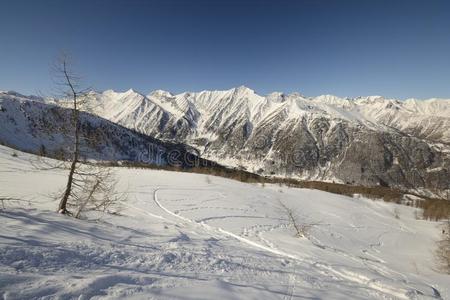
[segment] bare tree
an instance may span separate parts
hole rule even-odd
[[[121,200],[123,200],[125,194],[120,194],[115,191],[116,180],[111,169],[98,163],[86,161],[82,156],[83,143],[95,142],[95,136],[88,136],[82,134],[81,127],[80,110],[82,106],[87,106],[90,89],[81,89],[78,83],[79,79],[70,69],[67,55],[62,55],[54,67],[56,83],[62,88],[63,98],[62,105],[70,107],[71,115],[69,122],[69,127],[68,134],[72,139],[68,152],[63,155],[67,158],[61,163],[53,163],[47,164],[47,169],[68,169],[67,181],[59,202],[58,209],[58,213],[72,215],[77,218],[80,218],[84,212],[94,210],[106,211],[117,204]]]
[[[436,253],[440,266],[442,270],[443,271],[450,274],[450,218],[444,226],[442,230],[443,239],[438,242],[438,247]]]
[[[117,192],[115,188],[117,181],[111,168],[98,165],[99,164],[92,165],[88,163],[84,163],[74,172],[75,183],[80,182],[83,184],[79,185],[75,185],[72,197],[72,201],[68,203],[68,207],[74,211],[73,213],[74,217],[79,218],[86,212],[91,211],[114,212],[110,209],[113,209],[115,213],[118,208],[118,203],[126,199],[126,194]]]
[[[59,213],[66,214],[67,212],[67,203],[70,196],[72,192],[72,188],[74,184],[73,178],[77,165],[79,157],[80,126],[79,121],[79,114],[78,99],[80,92],[75,89],[74,81],[75,79],[73,74],[68,70],[67,63],[67,58],[63,57],[59,69],[62,73],[64,77],[66,86],[69,88],[68,93],[71,97],[73,102],[72,113],[72,120],[71,120],[74,132],[74,149],[72,155],[72,161],[71,163],[66,186],[63,196],[59,204],[58,211]]]
[[[280,200],[278,200],[279,203],[283,211],[286,215],[288,219],[289,223],[294,229],[297,237],[307,237],[308,233],[312,226],[317,225],[317,224],[301,222],[298,217],[294,210],[286,205]]]

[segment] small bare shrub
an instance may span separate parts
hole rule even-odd
[[[394,216],[396,219],[400,219],[400,213],[398,208],[396,208],[398,207],[394,208]]]
[[[442,271],[447,273],[450,274],[450,220],[448,220],[442,232],[443,236],[442,240],[438,242],[438,247],[436,252],[437,258],[440,264]]]
[[[294,229],[297,237],[301,238],[302,237],[307,237],[309,232],[311,228],[314,224],[301,223],[297,215],[293,209],[287,206],[280,200],[278,200],[282,209],[286,215],[288,219],[289,223]]]

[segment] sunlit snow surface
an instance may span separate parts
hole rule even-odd
[[[318,191],[266,185],[246,184],[213,176],[150,170],[117,169],[121,189],[129,192],[128,200],[123,203],[120,216],[104,216],[98,221],[80,221],[53,213],[58,204],[46,196],[64,185],[64,171],[37,171],[30,166],[32,156],[19,152],[17,157],[12,157],[13,149],[0,147],[0,176],[1,196],[21,197],[33,203],[20,208],[9,206],[0,213],[0,295],[5,299],[88,299],[92,297],[102,299],[348,299],[450,299],[450,276],[438,273],[433,254],[435,243],[440,237],[439,223],[417,220],[414,208],[358,198],[351,198]],[[296,211],[300,224],[313,224],[306,238],[297,238],[279,201]]]

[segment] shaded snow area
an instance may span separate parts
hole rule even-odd
[[[119,189],[128,190],[128,200],[123,202],[120,215],[104,215],[97,221],[78,220],[56,214],[57,203],[46,196],[64,185],[66,172],[34,170],[28,161],[32,156],[19,152],[15,158],[11,149],[0,146],[0,195],[31,200],[31,205],[6,204],[6,209],[0,212],[0,294],[3,299],[295,299],[449,299],[450,276],[438,273],[434,259],[435,241],[440,238],[440,223],[416,220],[414,208],[359,198],[351,198],[308,189],[298,189],[268,185],[247,184],[212,176],[152,170],[118,169]],[[297,237],[286,213],[279,201],[296,213],[299,226],[305,229],[306,237]]]

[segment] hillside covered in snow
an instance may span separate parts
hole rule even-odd
[[[6,145],[19,150],[60,159],[68,159],[73,150],[74,140],[74,127],[72,123],[72,113],[70,109],[49,103],[40,97],[31,97],[12,92],[0,92],[0,144]],[[107,161],[112,162],[127,161],[137,163],[160,165],[185,166],[191,161],[197,162],[201,160],[189,151],[185,145],[162,141],[112,122],[98,116],[85,112],[80,113],[80,151],[81,159]],[[206,165],[210,162],[202,161]]]
[[[420,219],[420,211],[415,208],[361,198],[336,195],[314,190],[291,188],[272,185],[248,184],[213,176],[163,171],[116,168],[115,172],[119,178],[118,189],[127,191],[128,199],[122,202],[120,212],[115,215],[100,215],[90,220],[78,220],[54,213],[58,204],[48,196],[64,185],[67,174],[60,170],[37,170],[29,163],[35,156],[0,146],[0,168],[1,196],[19,198],[30,202],[7,202],[0,212],[0,297],[6,299],[294,299],[450,299],[450,276],[438,272],[435,256],[436,241],[441,238],[441,224]],[[303,234],[297,235],[286,209],[292,211]]]

